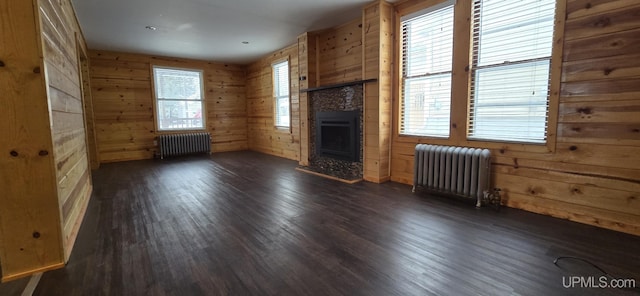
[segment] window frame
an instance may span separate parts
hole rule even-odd
[[[548,115],[550,100],[550,94],[549,89],[551,85],[551,62],[553,42],[553,36],[551,36],[550,44],[545,44],[550,47],[549,55],[540,56],[536,55],[531,56],[531,52],[524,53],[529,57],[522,57],[523,50],[518,50],[519,59],[500,62],[494,61],[482,64],[480,58],[482,49],[486,48],[484,52],[489,54],[495,52],[495,49],[482,46],[484,39],[481,35],[483,16],[474,12],[477,10],[482,11],[482,2],[487,0],[472,0],[471,27],[471,41],[470,86],[468,99],[470,105],[467,117],[467,139],[472,140],[498,142],[508,142],[537,145],[542,145],[546,144],[549,126]],[[511,138],[507,136],[500,137],[499,133],[492,133],[492,129],[488,130],[481,128],[481,115],[479,95],[481,91],[480,86],[486,87],[491,85],[491,73],[498,71],[512,71],[517,68],[526,68],[528,78],[533,76],[535,70],[540,67],[546,70],[546,77],[545,87],[547,91],[545,95],[545,102],[544,135],[540,138],[533,137]],[[509,107],[514,108],[518,105],[501,103],[497,108]],[[529,103],[528,107],[542,107],[540,99],[539,105]],[[512,123],[501,120],[501,125]],[[475,29],[477,25],[478,35],[476,38]],[[528,121],[535,117],[528,115]],[[515,91],[522,91],[522,88],[516,88]],[[502,75],[502,80],[509,79]],[[501,44],[493,48],[501,48]],[[485,78],[479,80],[482,74]],[[521,103],[524,97],[519,97]],[[524,23],[531,23],[531,19]],[[529,125],[529,129],[536,125]],[[475,20],[480,21],[478,25]],[[477,6],[475,2],[480,2]]]
[[[455,0],[448,0],[443,2],[407,15],[400,17],[399,38],[399,42],[403,45],[405,40],[403,25],[405,21],[410,21],[415,20],[425,15],[444,9],[451,8],[452,12],[451,32],[452,36],[451,43],[451,64],[446,71],[437,71],[433,73],[427,73],[416,75],[405,74],[408,70],[404,66],[410,64],[405,57],[404,46],[400,46],[400,66],[399,85],[400,93],[399,100],[400,104],[399,111],[399,134],[407,136],[430,137],[444,139],[448,139],[451,135],[451,131],[450,127],[451,121],[451,104],[453,99],[452,95],[453,67],[453,39],[454,33],[453,31],[454,21],[453,17]],[[449,85],[448,89],[449,109],[448,120],[446,134],[422,134],[403,131],[407,127],[403,126],[403,122],[406,122],[404,108],[410,102],[405,102],[407,93],[406,88],[407,82],[416,81],[438,81],[438,79],[448,74],[448,81]],[[433,104],[437,104],[437,99],[434,100]],[[408,56],[411,57],[411,51]],[[426,103],[424,99],[422,103]]]
[[[289,61],[289,58],[286,58],[275,61],[271,64],[272,82],[273,113],[273,124],[275,129],[284,130],[291,130],[291,124],[292,120],[291,115],[291,69]],[[276,80],[277,77],[276,72],[276,68],[283,64],[286,64],[287,72],[287,76],[288,92],[286,96],[287,100],[288,110],[289,114],[288,115],[289,119],[286,126],[284,125],[280,125],[278,119],[279,115],[278,111],[279,103],[278,104],[279,99],[286,97],[284,96],[278,96],[278,84]]]
[[[400,144],[405,143],[409,144],[424,143],[439,145],[463,146],[485,148],[501,151],[512,151],[542,153],[550,153],[556,150],[560,88],[561,82],[562,59],[566,8],[567,0],[556,0],[555,17],[549,81],[549,106],[547,122],[547,142],[542,144],[504,141],[491,141],[467,138],[468,130],[470,100],[470,67],[472,60],[472,17],[473,5],[472,1],[456,1],[454,5],[454,45],[451,116],[450,137],[446,138],[407,135],[399,134],[400,127],[402,68],[402,41],[399,37],[394,43],[394,59],[396,63],[393,82],[394,94],[397,99],[393,106],[393,141]],[[395,22],[394,33],[400,37],[402,28],[400,19],[405,16],[445,2],[447,0],[411,0],[394,5],[395,11]]]
[[[203,131],[207,129],[206,120],[206,96],[204,82],[204,70],[200,69],[166,66],[165,65],[151,64],[150,71],[151,69],[151,83],[154,101],[153,99],[154,112],[153,116],[157,133],[169,133],[189,131]],[[161,128],[159,115],[158,113],[160,109],[159,105],[159,101],[168,100],[159,98],[156,80],[156,76],[155,69],[163,69],[196,72],[199,74],[200,82],[200,100],[184,100],[187,101],[199,101],[201,105],[201,117],[202,127],[191,127],[183,128],[165,129]]]

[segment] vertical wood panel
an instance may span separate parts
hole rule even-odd
[[[359,80],[362,80],[362,72],[361,68],[362,58],[362,23],[360,18],[340,26],[322,31],[317,34],[318,47],[317,48],[319,85],[327,85]]]
[[[93,102],[93,98],[91,93],[90,70],[90,63],[86,51],[81,46],[79,50],[80,58],[80,67],[82,87],[82,96],[84,104],[84,109],[87,137],[87,148],[89,151],[90,163],[93,170],[99,168],[100,162],[95,132],[95,123]]]
[[[59,207],[61,212],[65,261],[69,258],[75,241],[75,237],[82,221],[83,215],[89,200],[92,188],[88,153],[87,132],[85,128],[85,110],[83,104],[82,78],[79,47],[78,43],[83,43],[80,29],[70,2],[66,0],[61,1],[39,0],[40,22],[42,34],[43,52],[49,95],[57,93],[58,102],[51,105],[52,133],[54,144],[54,156],[56,169]]]
[[[2,94],[0,101],[0,126],[2,126],[0,145],[0,259],[3,281],[60,266],[65,262],[62,250],[62,238],[56,186],[56,173],[54,163],[54,146],[51,135],[49,110],[39,43],[38,10],[32,1],[0,1],[0,53],[0,87]]]
[[[317,86],[317,45],[318,36],[314,33],[308,32],[298,36],[298,59],[299,89],[306,89]],[[305,166],[309,166],[310,150],[310,138],[309,122],[310,100],[308,92],[299,92],[299,108],[300,126],[299,133],[300,145],[299,164]]]
[[[363,78],[368,79],[377,79],[376,82],[365,84],[364,99],[364,113],[365,119],[364,144],[364,180],[380,183],[389,180],[390,176],[391,113],[393,69],[393,37],[394,23],[393,6],[383,1],[379,1],[369,5],[363,9]]]

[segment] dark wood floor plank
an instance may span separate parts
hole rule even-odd
[[[26,278],[22,278],[8,282],[0,284],[0,295],[21,295],[21,293],[26,289],[24,288],[28,285],[30,278],[31,277],[24,277]]]
[[[376,184],[363,182],[351,185],[295,171],[296,162],[252,152],[234,152],[195,157],[105,164],[93,174],[94,192],[69,263],[65,268],[45,273],[34,295],[637,295],[638,290],[588,289],[563,289],[563,276],[599,276],[598,271],[582,261],[566,260],[555,266],[552,261],[558,256],[578,256],[594,262],[616,277],[640,280],[640,237],[633,236],[512,209],[497,212],[489,208],[475,209],[472,201],[431,196],[424,192],[413,194],[409,186],[394,183]],[[2,283],[0,291],[8,291]]]

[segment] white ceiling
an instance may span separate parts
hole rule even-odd
[[[269,53],[295,43],[298,35],[305,32],[333,27],[347,22],[360,16],[362,7],[372,0],[72,0],[79,21],[89,48],[94,49],[119,51],[243,64],[253,62]],[[156,31],[145,29],[146,25],[156,27]],[[246,40],[250,44],[242,44]]]

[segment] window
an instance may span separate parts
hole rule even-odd
[[[205,125],[203,113],[204,109],[203,106],[204,102],[203,95],[202,71],[157,67],[153,66],[153,71],[155,82],[155,91],[157,103],[157,118],[158,130],[162,131],[173,130],[189,130],[204,129]]]
[[[400,134],[424,136],[449,137],[450,127],[452,67],[453,31],[453,3],[449,1],[442,5],[438,5],[427,10],[403,17],[401,21],[402,39],[402,90]]]
[[[542,143],[546,142],[549,100],[549,76],[554,26],[555,0],[523,0],[519,1],[495,0],[475,0],[473,7],[473,44],[469,125],[468,138],[473,139]]]
[[[274,121],[276,127],[290,127],[290,115],[289,82],[289,68],[288,61],[284,61],[273,65],[274,104],[275,106]]]

